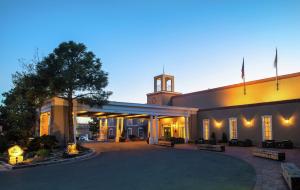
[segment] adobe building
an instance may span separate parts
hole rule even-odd
[[[221,139],[222,133],[225,133],[229,139],[236,139],[243,140],[248,139],[252,140],[254,144],[258,145],[265,140],[291,140],[295,146],[300,146],[300,140],[299,136],[300,132],[300,73],[278,76],[279,84],[279,89],[276,88],[276,77],[248,82],[246,84],[246,95],[244,92],[244,87],[243,83],[226,86],[207,90],[184,94],[175,92],[175,85],[174,76],[164,74],[154,77],[154,92],[147,94],[147,104],[140,104],[121,102],[110,102],[102,107],[90,107],[86,105],[81,105],[74,102],[74,122],[77,127],[77,116],[84,117],[97,117],[101,118],[99,140],[103,141],[107,140],[109,133],[109,128],[107,120],[111,118],[115,119],[115,141],[117,142],[124,129],[124,121],[131,119],[144,119],[148,122],[146,133],[151,144],[158,142],[158,139],[168,137],[183,137],[185,141],[201,139],[209,140],[211,135],[214,131],[217,140]],[[67,102],[60,98],[53,98],[46,103],[42,108],[40,131],[40,135],[45,134],[54,134],[63,142],[67,137],[67,128],[66,124],[67,118],[66,110]]]

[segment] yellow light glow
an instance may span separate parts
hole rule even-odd
[[[254,121],[254,117],[253,119],[248,119],[244,117],[242,117],[242,121],[244,125],[244,126],[249,128],[253,126]]]
[[[45,113],[41,113],[40,116],[40,136],[47,135],[49,135],[49,131],[50,117],[50,112],[43,112]]]
[[[290,126],[294,124],[294,119],[295,119],[294,115],[293,115],[289,117],[285,117],[281,115],[279,117],[280,121],[282,124],[283,125],[287,127]]]
[[[67,153],[71,155],[74,155],[79,153],[77,149],[76,144],[69,144],[67,148]]]
[[[223,124],[223,121],[220,121],[214,120],[215,127],[217,128],[221,128]]]
[[[12,146],[12,147],[8,149],[9,161],[9,163],[13,165],[23,162],[23,156],[24,150],[23,152],[22,148],[17,145],[16,145]]]

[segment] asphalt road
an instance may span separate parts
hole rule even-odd
[[[102,190],[106,189],[139,190],[180,190],[186,189],[189,190],[213,190],[249,190],[253,188],[255,184],[255,172],[253,168],[245,162],[232,157],[226,156],[219,153],[200,151],[171,149],[167,148],[150,148],[121,151],[105,152],[93,158],[87,160],[70,163],[22,169],[0,173],[0,190],[55,190],[70,189],[74,190],[81,189],[87,190],[92,189],[97,189]]]

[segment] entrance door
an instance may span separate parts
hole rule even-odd
[[[271,140],[273,139],[272,132],[272,116],[262,116],[262,126],[263,140]]]
[[[171,128],[169,127],[164,127],[164,137],[166,138],[170,138],[171,136]]]

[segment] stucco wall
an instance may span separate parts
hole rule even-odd
[[[275,78],[265,79],[257,81],[254,81],[247,83],[246,88],[247,92],[244,96],[243,89],[243,84],[239,84],[208,90],[187,94],[180,95],[173,97],[171,101],[173,106],[196,107],[202,109],[206,109],[220,107],[224,107],[240,105],[261,103],[296,99],[300,99],[300,73],[297,73],[279,77],[279,91],[276,90],[276,85]]]
[[[283,140],[289,139],[293,141],[296,146],[300,146],[300,140],[299,136],[300,132],[300,102],[296,102],[292,103],[287,103],[253,106],[225,109],[205,111],[200,111],[198,114],[198,120],[199,126],[196,126],[196,129],[200,132],[198,138],[202,137],[203,127],[203,119],[210,119],[210,134],[215,131],[217,139],[221,139],[222,132],[225,132],[229,139],[229,118],[233,117],[237,117],[238,133],[238,139],[243,140],[247,139],[251,139],[256,145],[260,144],[262,140],[262,115],[272,115],[272,121],[273,139],[278,141]],[[217,126],[217,123],[222,123],[221,126]],[[247,121],[250,121],[250,125],[247,125]],[[289,123],[285,122],[289,119]]]

